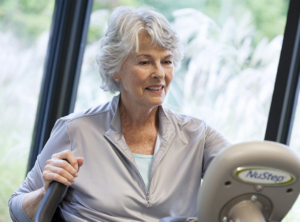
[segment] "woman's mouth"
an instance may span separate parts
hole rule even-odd
[[[150,86],[145,89],[153,93],[158,93],[159,94],[163,92],[163,90],[164,86]]]
[[[164,87],[162,86],[158,87],[147,87],[146,89],[150,90],[159,91]]]

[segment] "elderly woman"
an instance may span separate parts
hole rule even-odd
[[[12,221],[29,221],[33,220],[41,200],[51,181],[56,180],[69,186],[60,206],[61,216],[67,221],[157,221],[166,216],[194,216],[196,212],[196,199],[202,175],[217,152],[227,146],[228,142],[218,133],[200,120],[189,116],[175,114],[162,106],[171,84],[175,70],[179,68],[183,49],[178,37],[164,16],[149,7],[135,9],[127,7],[117,7],[110,16],[106,33],[102,40],[100,52],[97,57],[103,82],[103,89],[112,92],[120,91],[120,94],[107,103],[90,109],[61,118],[56,122],[49,140],[38,157],[34,167],[18,190],[12,195],[9,202]],[[62,159],[68,159],[69,163]]]

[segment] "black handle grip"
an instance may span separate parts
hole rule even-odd
[[[52,181],[54,182],[51,182],[40,204],[35,217],[34,222],[51,222],[53,216],[56,210],[56,209],[60,202],[63,195],[67,189],[67,186],[63,184],[56,181]]]

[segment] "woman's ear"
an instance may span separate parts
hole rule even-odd
[[[114,81],[119,82],[120,82],[121,79],[118,73],[114,74],[113,77]]]

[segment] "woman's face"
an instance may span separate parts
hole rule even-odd
[[[130,53],[123,64],[119,73],[114,76],[115,80],[117,77],[121,84],[121,94],[122,102],[125,103],[136,106],[140,106],[150,109],[163,103],[173,78],[174,74],[174,70],[173,59],[171,51],[162,48],[158,46],[154,47],[151,43],[152,40],[147,32],[145,30],[139,34],[139,51]]]

